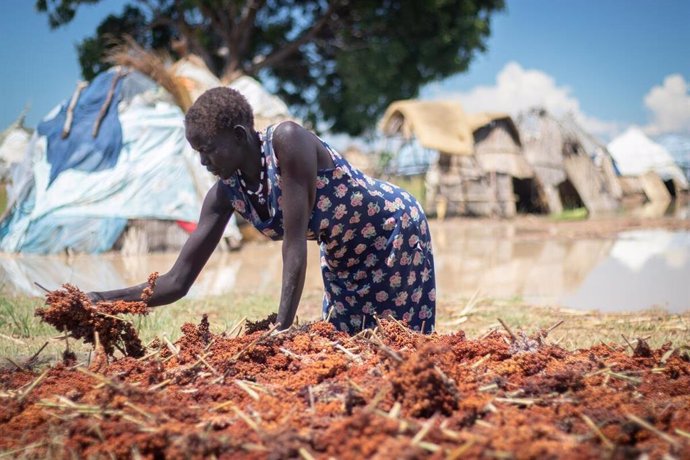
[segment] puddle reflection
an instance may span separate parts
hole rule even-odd
[[[533,235],[511,222],[491,222],[480,225],[462,225],[431,221],[435,252],[438,297],[442,301],[470,298],[478,289],[482,296],[499,299],[519,298],[527,303],[606,311],[633,311],[659,306],[673,312],[690,311],[690,232],[675,232],[660,230],[641,230],[622,232],[615,238],[561,238],[540,233]],[[107,290],[143,282],[152,271],[166,272],[175,261],[176,254],[157,254],[133,257],[116,254],[64,256],[37,256],[0,254],[0,276],[3,292],[42,295],[34,281],[51,290],[68,281],[84,290]],[[229,294],[238,295],[263,294],[278,298],[280,292],[281,264],[280,243],[262,241],[245,245],[239,252],[214,254],[187,296],[193,298]],[[305,292],[312,300],[320,298],[322,287],[318,261],[318,246],[310,243]]]

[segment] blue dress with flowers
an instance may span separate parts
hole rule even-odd
[[[365,328],[376,327],[375,314],[380,318],[390,315],[409,324],[414,330],[429,333],[435,329],[435,288],[434,267],[430,235],[427,220],[418,202],[407,192],[392,184],[369,177],[349,164],[341,155],[324,143],[331,155],[335,168],[317,171],[316,188],[316,201],[308,224],[307,239],[316,240],[320,243],[322,277],[324,284],[323,315],[340,330],[353,334]],[[220,184],[229,196],[235,210],[265,235],[275,241],[283,238],[283,222],[280,166],[273,150],[272,141],[273,127],[269,127],[261,137],[268,187],[264,192],[270,217],[263,221],[252,205],[237,173]]]

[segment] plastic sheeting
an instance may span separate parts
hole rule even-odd
[[[197,221],[201,205],[201,197],[197,189],[200,165],[184,136],[183,118],[179,108],[165,101],[150,105],[133,105],[120,115],[123,142],[117,161],[110,169],[91,172],[74,169],[63,170],[50,186],[51,166],[47,160],[45,136],[37,138],[33,151],[33,180],[24,187],[31,192],[22,196],[18,190],[18,202],[12,214],[0,226],[0,250],[13,252],[56,253],[68,248],[86,252],[102,252],[110,249],[121,233],[128,219],[152,219]]]
[[[117,107],[122,80],[114,81],[118,74],[112,71],[100,74],[94,81],[79,94],[78,101],[74,108],[69,134],[66,138],[61,137],[67,116],[69,103],[63,104],[57,116],[38,124],[38,133],[48,139],[47,160],[50,165],[48,187],[52,184],[61,172],[72,169],[88,172],[105,170],[111,168],[116,164],[121,148],[122,136]],[[96,137],[93,136],[93,131],[113,83],[115,84],[112,98],[100,123]]]
[[[400,136],[387,138],[386,147],[388,151],[396,153],[385,166],[385,173],[400,176],[408,176],[426,173],[432,165],[438,161],[439,155],[438,151],[426,148],[415,138],[409,140],[405,140]]]
[[[655,171],[664,181],[674,179],[682,189],[688,189],[688,181],[683,173],[679,168],[670,154],[665,148],[649,139],[639,128],[632,127],[617,137],[608,144],[608,149],[614,158],[622,175],[627,176],[640,176],[649,171]]]
[[[233,81],[229,86],[243,94],[250,104],[254,112],[255,116],[271,119],[291,119],[292,117],[286,104],[278,97],[269,93],[258,81],[248,76],[242,76]]]

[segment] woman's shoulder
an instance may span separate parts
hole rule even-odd
[[[291,120],[287,120],[279,123],[269,128],[271,135],[271,139],[274,146],[285,147],[295,144],[301,144],[304,142],[309,142],[313,136],[311,132],[298,123]]]
[[[285,120],[269,126],[268,130],[272,131],[275,136],[275,134],[286,135],[293,134],[297,132],[304,131],[308,131],[303,126],[295,121],[291,120]]]

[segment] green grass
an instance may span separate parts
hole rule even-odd
[[[154,338],[165,336],[173,341],[179,338],[181,325],[188,322],[198,324],[204,312],[208,315],[212,331],[218,333],[228,330],[245,316],[252,320],[256,320],[264,318],[277,308],[277,300],[265,295],[257,295],[238,298],[229,296],[207,298],[202,300],[183,300],[167,306],[156,308],[147,316],[128,316],[134,323],[143,341],[147,343]],[[57,357],[65,348],[65,341],[61,339],[54,339],[62,334],[51,326],[41,322],[34,314],[35,309],[43,305],[43,299],[35,297],[0,297],[0,353],[0,357],[20,357],[30,356],[47,341],[49,342],[41,356]],[[87,352],[90,347],[70,339],[70,349],[79,352]]]
[[[412,176],[395,176],[390,178],[390,182],[404,189],[417,199],[421,203],[425,203],[426,195],[425,175],[416,175]]]
[[[623,343],[622,334],[630,340],[640,337],[647,338],[651,346],[658,347],[668,341],[677,346],[690,344],[690,313],[676,314],[653,310],[627,314],[606,314],[529,306],[518,297],[509,300],[499,300],[487,298],[471,299],[451,299],[439,301],[437,312],[437,330],[443,334],[463,329],[469,338],[477,338],[494,328],[501,328],[497,318],[503,319],[514,331],[532,332],[540,328],[546,328],[563,319],[564,323],[550,334],[549,338],[567,349],[585,348],[601,342]],[[183,300],[171,305],[154,309],[150,315],[132,318],[145,344],[154,338],[165,336],[174,341],[181,335],[180,328],[186,322],[198,323],[204,313],[208,314],[211,330],[215,333],[227,331],[245,316],[252,320],[262,319],[277,309],[278,299],[264,295],[253,295],[237,298],[228,295],[197,300]],[[0,357],[8,357],[17,362],[32,355],[47,341],[48,345],[41,354],[41,358],[57,360],[65,347],[64,339],[54,339],[61,334],[50,326],[42,323],[33,314],[35,308],[43,305],[43,299],[26,297],[0,297]],[[303,322],[319,319],[320,299],[315,295],[305,297],[298,313]],[[74,340],[69,340],[70,349],[82,353],[88,352],[90,347]]]
[[[26,339],[47,334],[53,329],[50,326],[42,323],[33,313],[34,309],[41,304],[40,299],[36,299],[28,297],[0,297],[0,332],[6,335],[22,339]]]
[[[469,338],[480,337],[491,329],[502,329],[499,318],[515,331],[533,332],[541,328],[545,329],[563,320],[562,324],[549,335],[550,340],[556,341],[566,349],[587,348],[602,342],[624,344],[623,334],[630,341],[639,338],[645,338],[652,347],[659,347],[668,341],[677,346],[690,345],[690,312],[679,314],[672,314],[662,310],[649,310],[632,313],[604,313],[531,306],[518,299],[506,300],[480,299],[474,302],[463,300],[455,302],[439,302],[437,310],[437,330],[442,333],[463,329]]]
[[[559,213],[554,214],[550,215],[550,219],[557,221],[568,221],[583,220],[587,219],[588,215],[588,211],[584,206],[579,208],[567,209]]]

